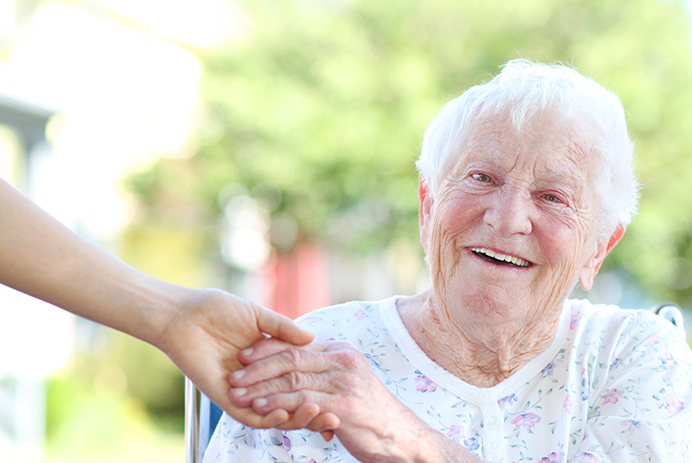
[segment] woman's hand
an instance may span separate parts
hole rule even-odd
[[[310,404],[317,406],[322,413],[318,419],[306,426],[315,431],[325,431],[329,423],[341,442],[355,458],[363,462],[466,461],[478,461],[471,453],[431,428],[391,394],[374,374],[367,359],[350,344],[338,342],[316,343],[303,347],[290,347],[275,340],[263,340],[241,354],[240,359],[247,367],[233,373],[228,380],[232,386],[231,400],[238,407],[252,407],[258,414],[270,414],[278,408],[293,413]]]

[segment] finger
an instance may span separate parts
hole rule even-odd
[[[266,338],[259,341],[239,353],[238,360],[245,366],[251,363],[271,356],[286,350],[294,345],[275,338]]]
[[[274,410],[264,417],[261,425],[268,427],[279,427],[283,430],[291,430],[308,428],[320,413],[320,409],[318,405],[314,404],[304,404],[297,409],[291,416],[286,411],[280,409]],[[320,423],[324,420],[318,420]]]
[[[288,420],[276,426],[278,428],[284,430],[302,429],[307,428],[310,424],[320,413],[320,407],[316,404],[312,403],[308,403],[300,406],[295,412],[291,414]]]
[[[329,442],[334,436],[334,432],[332,431],[324,431],[320,433],[325,441]]]
[[[238,355],[238,360],[245,366],[251,363],[271,356],[289,349],[294,345],[272,337],[269,337],[259,340],[249,347],[241,351]],[[300,347],[311,350],[329,352],[341,349],[346,345],[341,342],[333,342],[328,342],[314,343]]]
[[[234,405],[238,407],[249,407],[254,399],[270,396],[279,393],[288,393],[302,391],[315,391],[332,392],[331,381],[329,375],[292,371],[283,376],[244,387],[234,387],[230,389],[229,398]]]
[[[318,350],[322,348],[318,343],[303,347],[291,347],[277,354],[254,362],[239,370],[232,372],[227,378],[232,388],[246,388],[250,385],[280,377],[291,372],[308,372],[317,373],[329,370],[330,361],[328,356],[321,355],[313,350]]]
[[[253,410],[258,414],[265,415],[276,409],[283,409],[290,413],[294,413],[304,404],[317,404],[322,410],[323,404],[327,402],[328,395],[320,392],[305,390],[287,393],[279,393],[253,400],[251,405]]]
[[[257,312],[257,316],[259,328],[262,332],[268,334],[274,338],[288,342],[295,345],[304,345],[310,343],[314,338],[314,334],[303,330],[287,317],[279,314],[268,309],[256,306],[258,308]]]
[[[339,428],[341,423],[340,419],[333,413],[329,412],[320,413],[320,408],[315,404],[305,404],[299,408],[293,416],[288,421],[276,426],[279,429],[284,430],[301,429],[305,428],[317,432],[328,432]]]
[[[329,412],[325,412],[320,414],[314,419],[310,423],[307,428],[313,431],[320,432],[332,431],[337,429],[341,426],[341,421],[336,414]]]
[[[285,423],[290,420],[290,414],[286,411],[281,409],[277,409],[272,411],[266,415],[262,417],[260,426],[254,426],[260,428],[274,428]]]

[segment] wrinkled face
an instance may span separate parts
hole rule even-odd
[[[518,133],[504,117],[496,117],[473,128],[459,154],[457,162],[441,185],[435,199],[423,189],[421,195],[421,237],[429,257],[435,298],[445,306],[470,316],[498,322],[544,316],[560,305],[580,278],[583,286],[589,286],[607,252],[607,243],[597,243],[594,233],[598,211],[597,202],[589,187],[589,173],[595,164],[586,130],[572,121],[561,121],[549,114],[538,114],[530,119]]]

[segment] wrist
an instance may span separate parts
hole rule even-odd
[[[426,424],[425,425],[428,429],[426,433],[426,438],[421,445],[417,445],[417,453],[412,461],[416,463],[479,463],[482,461],[466,448],[460,445]]]
[[[201,293],[205,290],[192,289],[159,280],[152,279],[146,287],[140,289],[141,293],[137,297],[140,303],[135,314],[139,321],[139,326],[128,327],[128,333],[154,346],[168,354],[179,340],[175,339],[176,328],[179,320],[184,320],[184,313],[190,312],[201,303]]]
[[[382,453],[390,456],[380,461],[390,463],[458,463],[475,462],[479,460],[469,460],[458,458],[468,451],[433,428],[411,412],[409,420],[408,434],[397,433],[396,439],[383,439],[388,450]]]

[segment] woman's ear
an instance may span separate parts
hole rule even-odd
[[[427,251],[427,243],[429,234],[428,229],[431,219],[431,212],[433,201],[432,196],[429,191],[428,187],[423,178],[419,176],[419,186],[418,190],[420,203],[419,206],[419,227],[421,239],[421,243]]]
[[[619,224],[618,227],[608,240],[601,240],[598,242],[596,250],[587,263],[582,269],[579,280],[582,288],[587,291],[592,287],[593,281],[599,270],[605,258],[619,242],[625,234],[625,227]]]

